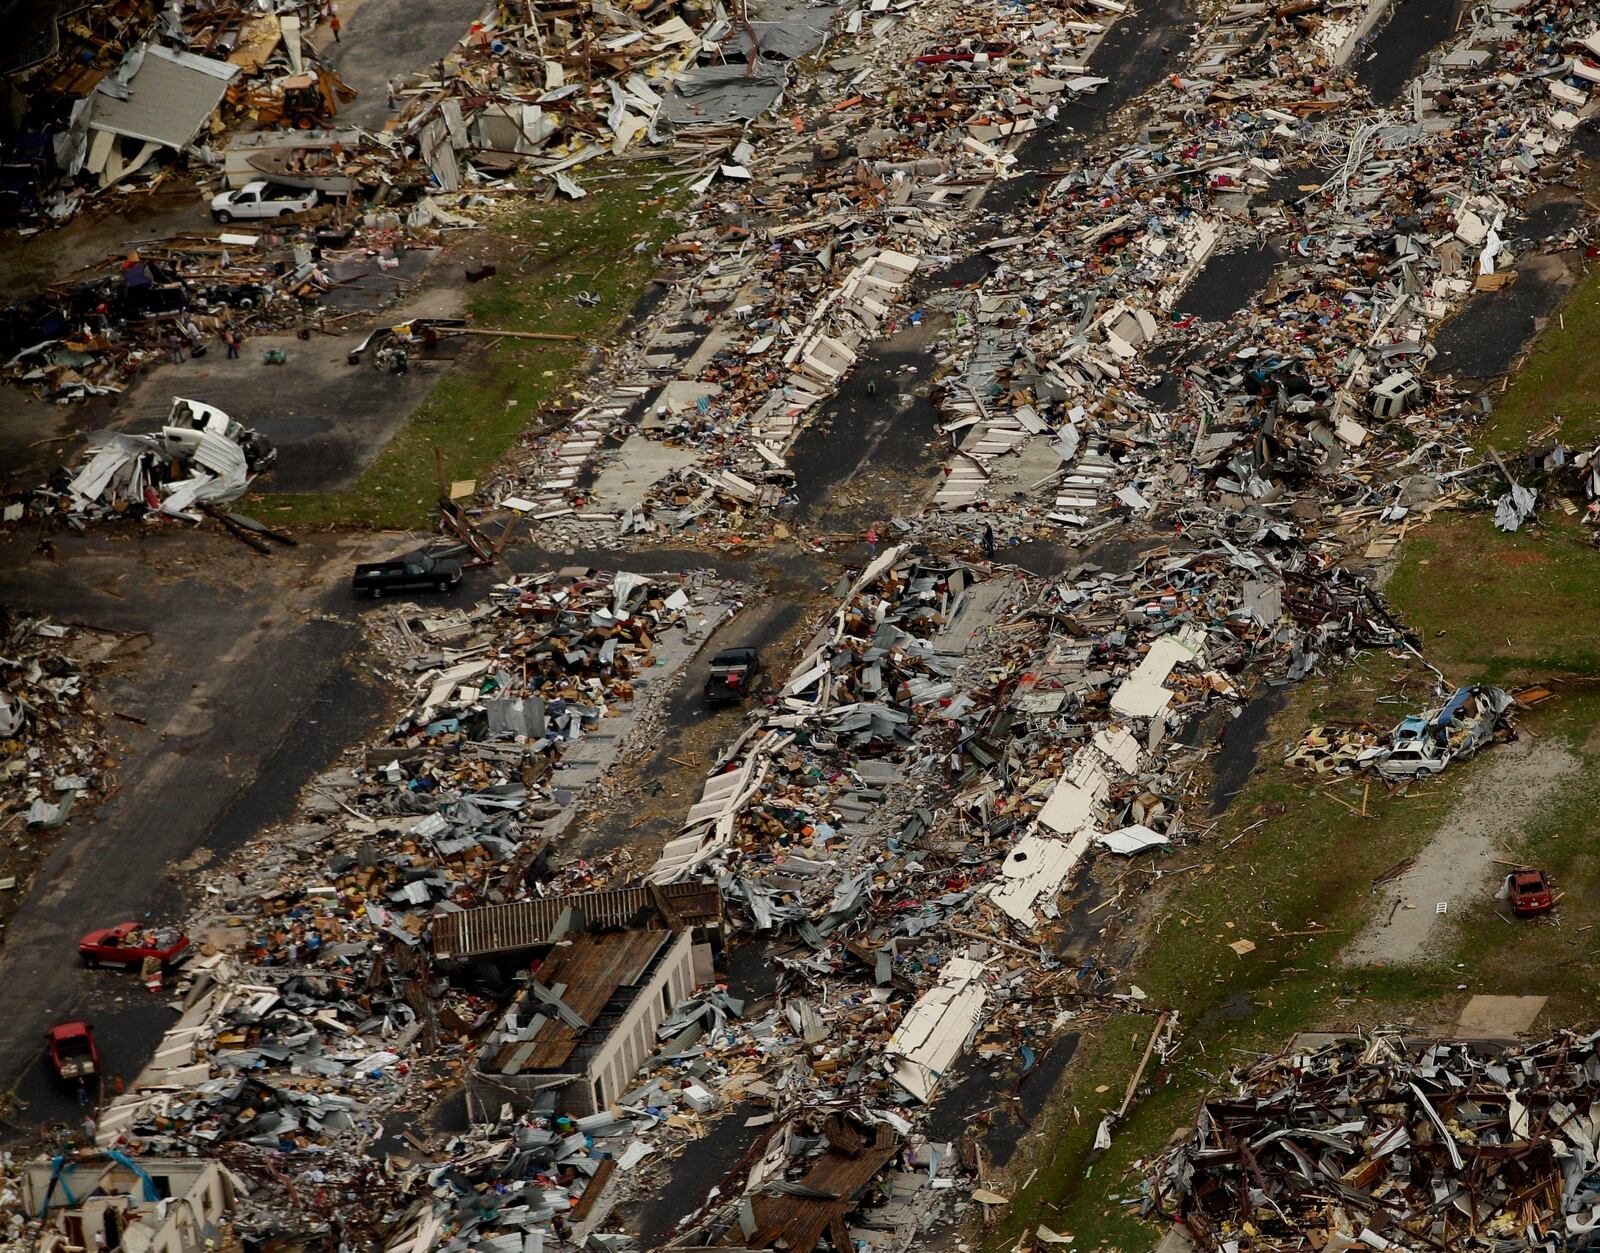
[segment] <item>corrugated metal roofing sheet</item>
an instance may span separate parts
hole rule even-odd
[[[651,889],[640,887],[548,898],[449,913],[433,920],[433,951],[437,959],[463,959],[534,947],[547,943],[564,910],[570,906],[581,912],[590,925],[624,927],[644,915],[652,925],[664,922]],[[714,885],[687,883],[663,885],[655,890],[666,900],[682,925],[693,926],[715,921],[721,915],[721,894]]]
[[[229,81],[240,72],[237,66],[151,45],[144,50],[142,59],[126,83],[124,100],[113,94],[120,90],[114,78],[101,81],[93,98],[89,128],[180,149],[189,144],[219,106]]]

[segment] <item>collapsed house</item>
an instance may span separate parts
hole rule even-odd
[[[687,934],[647,929],[595,933],[581,932],[561,940],[536,965],[524,991],[489,1038],[473,1072],[473,1081],[482,1099],[516,1097],[522,1105],[580,1117],[606,1110],[612,1100],[633,1086],[634,1075],[653,1048],[657,1028],[696,985],[691,939]]]
[[[186,149],[209,124],[240,67],[150,43],[133,48],[114,72],[99,81],[92,93],[76,104],[56,162],[71,176],[81,171],[95,176],[102,189],[140,171],[158,153],[176,154]]]
[[[823,1115],[819,1127],[803,1115],[783,1121],[746,1156],[753,1163],[741,1182],[745,1190],[734,1207],[722,1205],[686,1224],[686,1230],[666,1247],[812,1250],[826,1237],[836,1251],[860,1248],[851,1220],[867,1222],[879,1233],[892,1234],[896,1244],[918,1227],[906,1201],[890,1210],[866,1204],[868,1191],[906,1146],[904,1133],[893,1118],[868,1110],[848,1109]],[[914,1186],[904,1194],[914,1197]]]
[[[447,914],[434,921],[432,943],[435,960],[455,964],[516,960],[528,964],[525,987],[480,1051],[469,1082],[484,1105],[509,1099],[518,1107],[581,1117],[603,1111],[633,1085],[632,1079],[653,1050],[659,1028],[696,989],[711,982],[723,942],[721,894],[703,885],[671,885],[552,897]]]
[[[243,115],[264,126],[276,122],[295,128],[332,116],[338,101],[314,102],[309,109],[293,108],[292,74],[326,74],[300,33],[327,13],[326,0],[285,0],[268,13],[248,5],[158,5],[149,0],[116,5],[60,3],[28,5],[30,25],[37,24],[37,44],[11,58],[5,71],[15,104],[0,147],[0,214],[17,223],[61,222],[72,216],[94,195],[136,178],[158,182],[177,162],[209,163],[211,142],[231,118]],[[342,100],[353,96],[334,79]]]
[[[215,1160],[132,1156],[116,1149],[73,1153],[30,1163],[21,1168],[22,1200],[27,1210],[43,1219],[44,1229],[34,1247],[37,1253],[63,1253],[86,1249],[122,1249],[134,1253],[198,1253],[216,1246],[222,1225],[245,1189],[236,1176]]]
[[[1566,1249],[1586,1246],[1600,1219],[1592,1182],[1597,1163],[1592,1137],[1584,1131],[1594,1118],[1600,1073],[1596,1036],[1566,1032],[1528,1044],[1432,1040],[1379,1032],[1367,1037],[1312,1037],[1293,1042],[1288,1051],[1234,1071],[1231,1090],[1205,1098],[1191,1133],[1151,1163],[1145,1187],[1147,1211],[1173,1218],[1208,1252],[1267,1247],[1288,1251]]]

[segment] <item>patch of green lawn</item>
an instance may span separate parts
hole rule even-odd
[[[1455,680],[1540,681],[1561,675],[1600,676],[1600,646],[1595,629],[1600,600],[1600,553],[1589,542],[1590,533],[1547,492],[1540,492],[1538,523],[1511,535],[1494,529],[1489,513],[1439,514],[1410,536],[1386,593],[1422,638],[1426,654]],[[1600,439],[1600,356],[1592,347],[1600,333],[1600,273],[1600,269],[1581,280],[1531,350],[1527,366],[1495,400],[1495,410],[1476,437],[1480,449],[1496,448],[1510,459],[1536,443],[1558,437],[1575,448],[1591,447]]]
[[[658,248],[678,230],[675,209],[680,197],[661,183],[655,165],[635,163],[620,177],[604,183],[590,177],[591,195],[578,201],[521,202],[484,227],[504,242],[506,255],[497,274],[474,288],[467,307],[471,326],[572,335],[572,342],[473,339],[431,394],[350,489],[330,494],[262,494],[248,507],[276,526],[345,525],[398,530],[427,528],[436,498],[435,448],[442,454],[446,481],[482,478],[547,406],[557,402],[575,374],[626,317],[658,265]],[[597,304],[577,303],[579,291],[600,297]]]
[[[1496,410],[1483,438],[1502,449],[1523,447],[1559,415],[1563,420],[1559,436],[1573,447],[1585,447],[1600,442],[1600,356],[1593,348],[1600,331],[1600,269],[1596,269],[1577,283],[1559,311],[1532,346],[1526,365],[1503,394],[1494,397]]]
[[[1538,525],[1510,535],[1496,530],[1485,514],[1440,515],[1411,536],[1385,592],[1389,600],[1421,639],[1424,652],[1455,681],[1521,682],[1570,675],[1600,677],[1600,552],[1589,543],[1587,532],[1552,507]]]

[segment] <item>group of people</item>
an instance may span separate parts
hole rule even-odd
[[[174,364],[181,364],[184,359],[184,349],[187,343],[191,346],[193,356],[203,355],[205,351],[204,345],[200,343],[198,337],[187,338],[177,330],[173,330],[167,336],[165,341],[169,359]],[[228,360],[239,359],[243,338],[237,329],[230,326],[224,328],[221,337]]]

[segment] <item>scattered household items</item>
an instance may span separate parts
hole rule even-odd
[[[463,573],[461,563],[451,558],[437,557],[425,551],[418,550],[396,559],[357,565],[351,579],[352,591],[358,595],[364,594],[376,599],[388,594],[428,590],[447,592],[459,586]]]
[[[99,1074],[99,1053],[90,1025],[82,1021],[69,1021],[52,1026],[45,1034],[47,1060],[55,1074],[64,1081],[82,1082]]]
[[[1587,1119],[1600,1094],[1595,1036],[1566,1032],[1524,1045],[1485,1041],[1442,1041],[1377,1031],[1369,1036],[1311,1037],[1291,1042],[1287,1051],[1233,1072],[1228,1091],[1205,1098],[1191,1133],[1148,1166],[1145,1210],[1174,1219],[1204,1253],[1263,1247],[1305,1251],[1566,1249],[1594,1224],[1594,1199],[1586,1181],[1595,1167],[1593,1145],[1570,1134],[1573,1119]]]
[[[409,354],[404,346],[393,342],[384,344],[374,351],[374,367],[381,372],[398,375],[407,373],[409,369]]]
[[[1424,395],[1422,385],[1411,370],[1403,370],[1389,376],[1372,387],[1370,409],[1372,416],[1380,420],[1388,420],[1399,417]]]
[[[741,703],[750,693],[754,682],[763,672],[758,650],[751,647],[738,647],[721,650],[712,658],[708,675],[703,688],[703,695],[707,705],[716,706]]]
[[[78,944],[78,951],[84,963],[90,966],[143,966],[150,961],[163,968],[170,967],[182,961],[190,947],[189,936],[174,928],[146,928],[131,920],[111,927],[91,931],[81,938]]]
[[[98,800],[113,786],[112,759],[105,728],[105,712],[96,706],[93,675],[120,640],[113,634],[0,610],[0,828],[33,832],[58,830],[66,824],[79,797]],[[23,887],[15,874],[5,875],[7,892]]]

